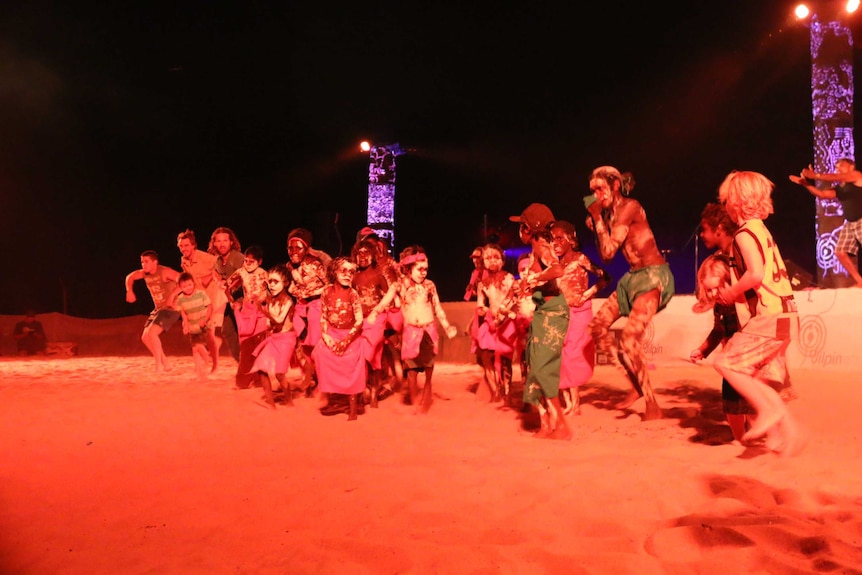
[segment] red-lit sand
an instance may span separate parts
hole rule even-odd
[[[859,438],[862,390],[857,373],[837,376],[799,369],[792,375],[800,398],[790,405],[811,435],[803,454],[790,459],[733,445],[722,421],[718,377],[711,366],[661,365],[651,374],[667,418],[641,423],[642,400],[627,414],[607,407],[627,390],[622,374],[603,366],[583,392],[583,415],[569,417],[576,438],[570,442],[534,439],[513,411],[483,402],[467,389],[481,376],[475,365],[439,364],[434,379],[439,396],[427,416],[416,416],[394,396],[350,423],[345,415],[322,417],[311,399],[298,399],[296,407],[268,411],[256,404],[260,390],[232,391],[230,357],[217,377],[203,384],[193,380],[191,358],[174,358],[174,371],[157,378],[150,357],[0,360],[0,573],[26,574],[248,573],[253,574],[505,574],[862,573],[862,448]]]

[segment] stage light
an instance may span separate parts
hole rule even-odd
[[[805,20],[809,17],[811,12],[807,5],[803,4],[800,4],[795,7],[794,13],[797,19],[801,20]]]
[[[859,0],[848,0],[848,1],[845,8],[847,13],[851,14],[855,12],[859,7],[860,4]]]
[[[371,144],[367,141],[361,141],[359,145],[361,151],[366,153],[370,151],[371,147]]]

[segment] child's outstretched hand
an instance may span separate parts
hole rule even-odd
[[[702,351],[698,348],[697,348],[690,353],[690,360],[694,363],[696,363],[704,358],[703,355]]]
[[[454,338],[457,334],[457,328],[451,325],[446,328],[446,334],[449,339],[450,339]]]

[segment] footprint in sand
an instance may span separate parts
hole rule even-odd
[[[709,513],[694,513],[667,521],[645,541],[645,551],[662,561],[677,565],[706,563],[725,564],[732,555],[736,572],[754,571],[772,573],[834,573],[862,575],[862,548],[859,544],[859,535],[862,531],[862,501],[832,497],[819,497],[813,509],[811,504],[802,505],[802,497],[794,491],[773,488],[754,479],[734,476],[714,476],[708,480],[708,485],[716,500]]]

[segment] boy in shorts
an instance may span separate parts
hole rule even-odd
[[[178,284],[179,292],[176,298],[176,303],[182,317],[183,333],[188,336],[191,345],[197,376],[205,379],[208,350],[212,352],[212,372],[216,371],[218,358],[213,333],[209,328],[213,312],[213,305],[205,290],[196,287],[194,278],[191,273],[183,272],[178,276]]]

